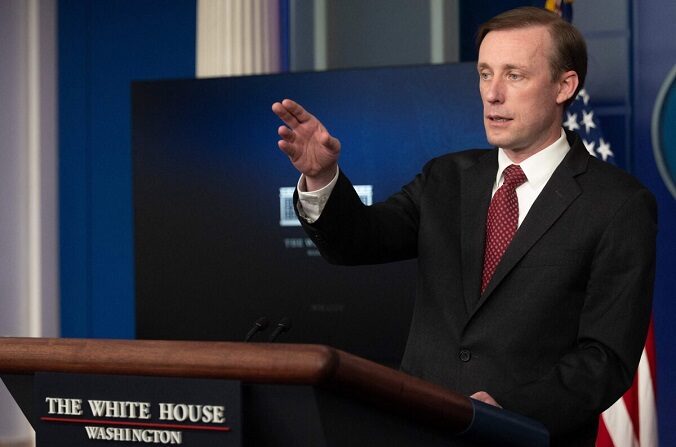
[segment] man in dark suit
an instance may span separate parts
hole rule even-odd
[[[432,159],[412,182],[386,201],[369,207],[363,206],[344,173],[337,166],[340,144],[316,118],[290,99],[273,105],[273,110],[287,125],[279,127],[279,145],[302,175],[299,182],[297,208],[302,223],[326,260],[342,264],[380,263],[417,257],[419,266],[416,302],[402,370],[481,400],[541,420],[551,432],[554,445],[594,445],[598,415],[620,397],[631,384],[643,346],[650,313],[655,257],[656,206],[652,195],[631,176],[590,156],[576,133],[565,133],[561,126],[564,110],[582,87],[586,71],[586,46],[579,32],[555,15],[536,8],[522,8],[501,14],[483,25],[479,32],[479,56],[477,65],[487,139],[497,149],[464,151]]]

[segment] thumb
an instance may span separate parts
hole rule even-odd
[[[335,153],[339,152],[341,147],[340,142],[337,138],[332,137],[327,131],[321,138],[321,144],[325,146],[328,150]]]

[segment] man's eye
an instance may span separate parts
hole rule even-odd
[[[509,80],[517,80],[521,79],[521,76],[519,74],[511,73],[507,76]]]

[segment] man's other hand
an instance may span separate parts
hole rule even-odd
[[[502,408],[502,406],[498,404],[496,400],[488,393],[484,391],[480,391],[471,395],[470,398],[474,399],[493,406],[500,408]]]
[[[330,182],[335,175],[341,146],[339,140],[331,136],[321,122],[297,103],[289,99],[285,99],[272,105],[272,111],[286,124],[278,127],[278,134],[282,139],[278,141],[279,148],[288,156],[295,168],[305,176],[307,190],[312,191],[322,188]]]

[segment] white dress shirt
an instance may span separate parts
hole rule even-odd
[[[297,184],[299,199],[297,206],[300,216],[305,219],[308,223],[313,223],[319,218],[330,195],[338,179],[340,170],[338,166],[334,178],[325,186],[321,189],[309,192],[307,191],[305,178],[302,174]]]
[[[526,182],[519,186],[516,190],[519,206],[519,213],[518,226],[522,223],[529,210],[558,166],[570,149],[564,130],[561,128],[561,137],[551,145],[531,156],[519,164],[527,178]],[[299,196],[298,208],[299,214],[309,223],[313,223],[318,219],[338,179],[339,169],[330,183],[318,190],[310,192],[306,191],[306,182],[302,174],[297,185]],[[506,167],[514,163],[510,160],[503,149],[498,148],[498,169],[492,191],[493,195],[504,181],[503,172]]]
[[[565,134],[562,128],[560,138],[551,145],[529,157],[525,160],[518,164],[526,176],[528,180],[516,188],[519,210],[518,226],[520,226],[531,207],[551,177],[553,173],[570,149]],[[499,147],[498,152],[498,169],[495,182],[493,186],[492,194],[494,195],[497,190],[504,182],[503,172],[509,165],[514,164],[508,157],[503,149]]]

